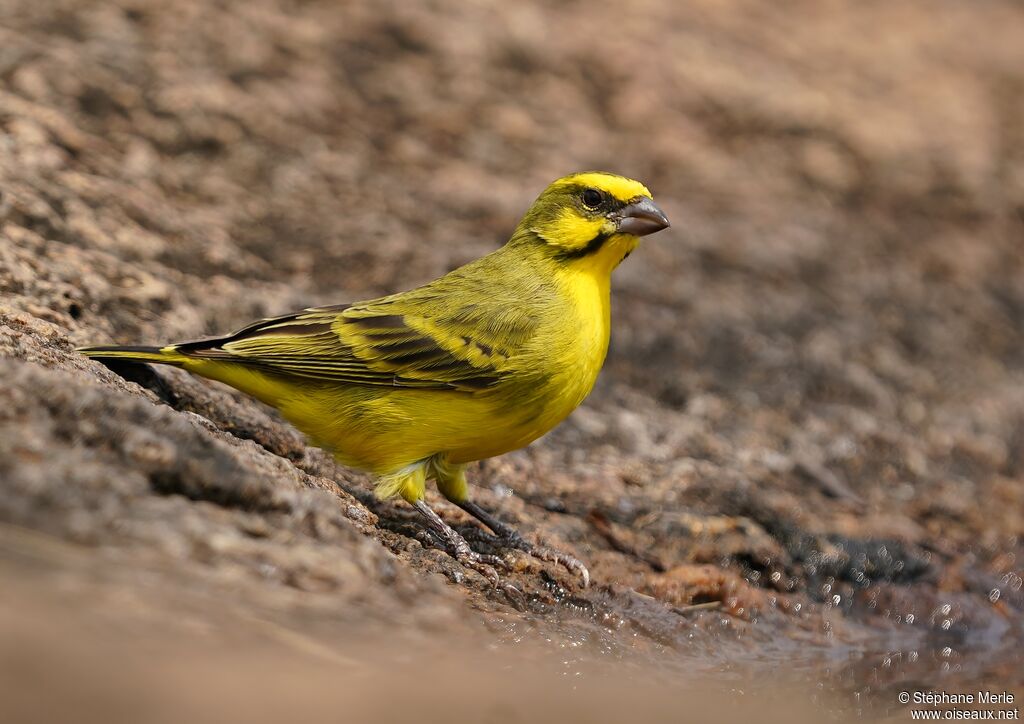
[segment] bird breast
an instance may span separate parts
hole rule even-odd
[[[559,281],[565,302],[558,311],[559,318],[555,324],[550,349],[555,351],[551,363],[551,388],[548,392],[550,403],[546,411],[553,426],[570,414],[592,390],[604,361],[609,344],[610,314],[608,280],[589,274],[570,273],[562,276]]]

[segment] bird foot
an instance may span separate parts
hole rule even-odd
[[[581,579],[582,588],[588,588],[590,581],[590,576],[589,571],[585,564],[577,558],[562,551],[544,546],[534,546],[527,552],[538,559],[556,563]]]
[[[498,537],[499,544],[506,548],[510,548],[520,550],[540,560],[557,563],[582,580],[582,588],[589,587],[590,577],[587,567],[578,559],[571,555],[546,546],[537,545],[529,542],[517,531],[471,501],[462,501],[459,505],[466,511],[488,526]]]
[[[556,563],[581,579],[583,588],[588,588],[590,580],[589,571],[584,563],[572,555],[546,546],[538,545],[528,542],[517,532],[510,536],[501,537],[502,542],[509,547],[521,550],[540,560]]]
[[[496,589],[499,585],[500,579],[496,569],[508,570],[508,563],[499,556],[478,553],[470,548],[465,539],[460,536],[458,541],[451,547],[450,553],[463,566],[476,571],[486,578]]]
[[[498,570],[509,571],[511,567],[508,560],[500,556],[479,553],[471,549],[468,544],[464,547],[457,544],[452,546],[431,532],[423,534],[425,538],[429,536],[431,543],[436,546],[439,542],[441,548],[445,549],[462,567],[474,570],[484,577],[496,589],[500,589],[518,610],[526,610],[526,600],[521,590],[513,584],[502,580]],[[465,537],[462,542],[467,542]]]
[[[460,564],[467,568],[477,571],[495,587],[499,587],[500,581],[496,568],[508,569],[508,565],[504,559],[498,556],[478,553],[472,549],[467,541],[459,533],[449,526],[432,510],[422,500],[412,504],[425,517],[428,526],[429,534],[436,538]]]

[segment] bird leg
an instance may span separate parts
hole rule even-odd
[[[497,556],[481,554],[473,551],[467,541],[455,530],[444,522],[439,515],[428,506],[425,501],[419,500],[411,503],[424,517],[429,530],[433,533],[448,547],[451,554],[463,565],[479,572],[496,587],[500,581],[494,566],[506,567],[505,561]]]
[[[521,550],[538,559],[559,564],[575,575],[579,575],[585,589],[589,584],[590,577],[587,567],[578,559],[566,553],[544,546],[536,545],[525,540],[520,533],[510,526],[502,522],[480,506],[469,500],[454,502],[465,511],[483,523],[495,533],[506,546]]]

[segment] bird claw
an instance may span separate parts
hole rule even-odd
[[[560,565],[574,575],[579,576],[582,581],[582,588],[588,588],[590,581],[590,576],[589,571],[584,563],[575,557],[560,551],[544,546],[532,546],[526,552],[539,559]]]
[[[579,576],[582,581],[582,588],[588,588],[590,581],[589,571],[584,563],[573,556],[558,550],[545,546],[537,545],[529,542],[521,536],[517,531],[510,535],[504,536],[502,540],[509,547],[523,551],[535,558],[560,565],[574,575]]]
[[[451,555],[462,565],[476,571],[486,578],[495,588],[499,587],[500,579],[496,569],[508,570],[508,564],[503,558],[494,555],[482,554],[472,550],[466,542],[462,539],[462,545],[455,545]]]

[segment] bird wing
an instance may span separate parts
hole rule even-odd
[[[229,360],[269,371],[324,381],[363,385],[440,390],[481,391],[498,383],[515,350],[530,334],[534,323],[523,314],[508,318],[507,309],[481,308],[481,304],[452,305],[432,298],[410,304],[406,297],[398,296],[353,306],[343,305],[312,308],[288,315],[262,320],[225,337],[176,345],[176,350],[186,355],[208,359]],[[428,311],[439,307],[446,311],[430,315]]]

